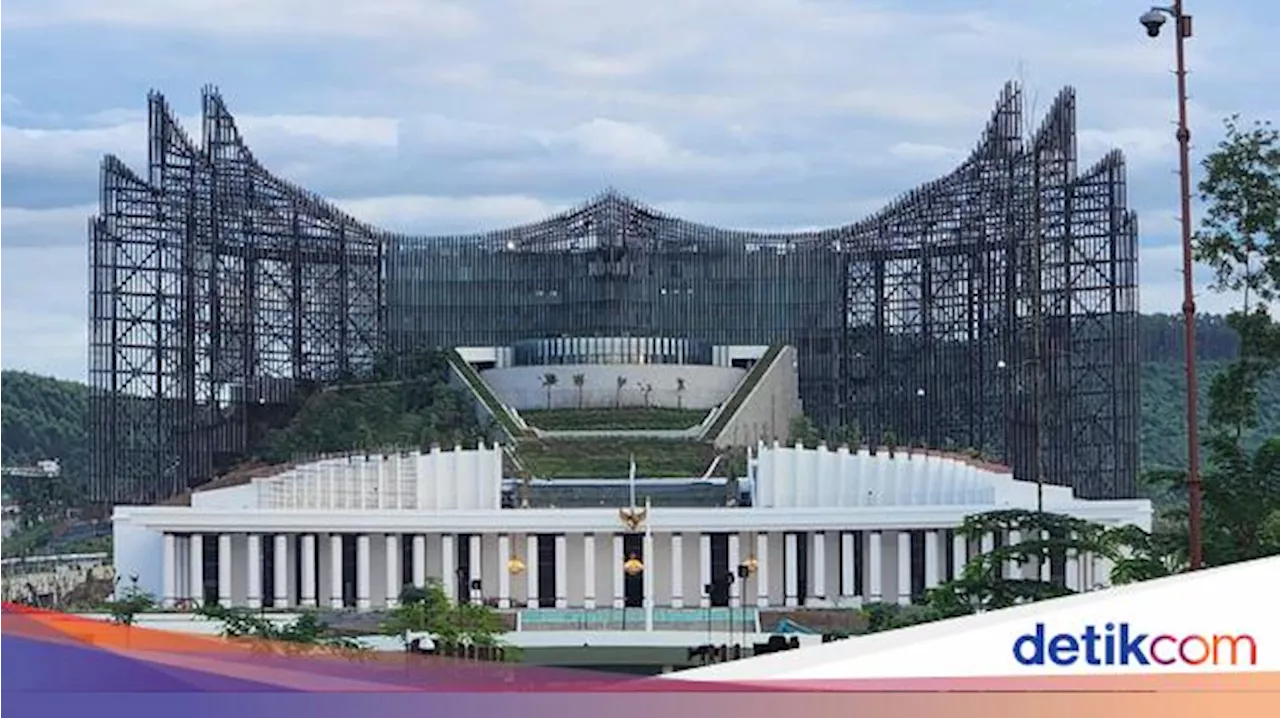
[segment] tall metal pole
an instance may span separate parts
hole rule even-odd
[[[1201,493],[1198,428],[1198,384],[1196,342],[1195,303],[1194,299],[1190,164],[1190,133],[1188,125],[1185,52],[1185,40],[1192,35],[1191,17],[1183,13],[1183,0],[1174,0],[1172,11],[1176,24],[1175,33],[1178,118],[1177,136],[1179,147],[1179,162],[1184,300],[1182,305],[1185,327],[1186,412],[1188,451],[1187,485],[1189,497],[1189,549],[1190,567],[1193,571],[1202,567],[1201,514]]]

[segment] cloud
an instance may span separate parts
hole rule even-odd
[[[1139,248],[1139,288],[1140,308],[1143,313],[1180,314],[1183,297],[1182,258],[1181,244],[1166,244]],[[1225,314],[1240,308],[1240,295],[1218,292],[1208,288],[1212,278],[1212,271],[1201,265],[1195,265],[1196,300],[1196,311],[1201,314]],[[1280,312],[1280,303],[1272,308],[1272,312]]]
[[[0,273],[0,341],[3,345],[3,363],[5,368],[20,368],[61,377],[82,380],[86,379],[88,282],[87,257],[83,246],[63,246],[47,247],[15,246],[5,241]]]
[[[42,0],[38,7],[22,6],[6,12],[6,22],[10,28],[35,29],[50,26],[70,24],[188,31],[233,36],[333,36],[372,39],[413,34],[419,37],[458,36],[477,30],[478,20],[463,4],[433,0],[363,0],[356,4],[337,0],[274,0],[268,3],[239,0],[124,0],[120,2],[103,3],[92,0]]]
[[[1128,157],[1128,201],[1141,214],[1143,306],[1176,312],[1181,298],[1177,240],[1171,37],[1150,41],[1136,23],[1137,8],[1109,0],[1038,4],[1035,11],[996,0],[840,0],[654,0],[601,10],[594,0],[405,0],[248,2],[244,0],[47,0],[7,8],[2,142],[5,327],[5,365],[83,367],[83,305],[83,282],[85,217],[95,209],[101,155],[115,153],[140,172],[146,172],[146,89],[164,89],[191,135],[199,135],[199,86],[217,81],[255,155],[276,173],[335,200],[357,216],[389,229],[417,233],[463,233],[536,220],[611,186],[667,212],[717,226],[773,230],[835,226],[864,217],[889,199],[947,171],[974,146],[1005,80],[1021,79],[1037,116],[1065,84],[1076,87],[1081,169],[1116,147]],[[1264,92],[1280,54],[1268,30],[1280,22],[1280,7],[1256,3],[1209,3],[1196,9],[1196,37],[1188,44],[1195,162],[1219,140],[1222,116],[1274,117],[1280,106]],[[1204,307],[1222,305],[1205,292]]]
[[[543,219],[565,208],[528,196],[492,196],[453,198],[422,196],[389,196],[356,199],[338,200],[336,204],[357,218],[386,229],[407,233],[424,234],[468,233],[528,223]]]
[[[34,248],[84,244],[87,236],[89,219],[100,211],[95,203],[77,206],[46,209],[30,209],[18,207],[5,208],[0,213],[0,236],[6,249],[17,247],[30,247]]]

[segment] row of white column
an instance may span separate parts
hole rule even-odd
[[[204,538],[200,533],[184,536],[165,534],[163,540],[163,592],[165,605],[171,606],[183,600],[199,603],[205,601]],[[343,534],[301,534],[298,565],[300,590],[297,605],[301,607],[317,607],[318,578],[316,574],[317,545],[320,540],[329,540],[330,581],[329,602],[332,609],[345,607]],[[273,551],[273,608],[290,607],[290,535],[276,534],[269,550]],[[247,607],[262,607],[263,536],[250,533],[247,537],[247,559],[242,568],[246,573]],[[356,609],[371,610],[371,535],[359,533],[356,537]],[[400,534],[383,535],[385,543],[386,608],[395,608],[402,588]],[[232,602],[233,563],[231,534],[219,534],[217,545],[217,600],[221,605],[230,606]],[[426,535],[412,535],[412,584],[418,587],[426,586]],[[441,537],[442,577],[455,577],[456,538],[453,534]],[[471,535],[468,585],[479,578],[480,535]],[[447,578],[441,584],[450,598],[457,598],[457,582]],[[477,596],[463,599],[480,600]]]
[[[897,584],[892,592],[884,590],[885,535],[878,531],[862,532],[862,551],[856,551],[855,532],[839,532],[840,555],[837,594],[845,599],[859,595],[869,603],[889,599],[909,604],[913,586],[912,532],[899,531],[896,535]],[[652,578],[660,572],[670,572],[670,606],[709,606],[712,598],[706,587],[713,585],[710,533],[671,534],[666,566],[660,566],[652,535],[645,535],[641,557],[644,564],[646,600],[653,601]],[[163,599],[169,607],[185,599],[200,603],[205,599],[204,536],[164,534]],[[807,534],[785,533],[782,540],[783,596],[785,606],[822,604],[828,595],[825,533],[808,533],[807,595],[800,596],[800,539]],[[297,606],[317,607],[317,543],[329,540],[329,607],[344,608],[343,535],[302,534],[299,541]],[[263,550],[274,550],[272,606],[279,608],[290,607],[291,535],[276,534],[265,548],[263,535],[247,535],[246,585],[247,607],[261,608]],[[512,582],[523,581],[526,607],[542,606],[538,535],[524,535],[524,575],[510,573],[507,567],[518,551],[510,534],[497,535],[498,607],[513,608]],[[597,608],[597,540],[612,541],[611,560],[612,594],[604,603],[620,609],[626,602],[626,576],[623,534],[584,534],[581,571],[583,608]],[[944,531],[924,531],[923,585],[927,590],[959,575],[970,556],[967,540],[956,534],[950,542],[950,576],[943,546]],[[733,572],[749,554],[755,559],[756,603],[768,608],[771,564],[769,533],[755,533],[754,551],[744,551],[740,534],[729,533],[727,564]],[[355,607],[360,610],[371,610],[371,535],[356,534]],[[402,587],[401,534],[385,534],[385,606],[395,607]],[[458,536],[447,534],[440,536],[442,586],[451,599],[481,601],[479,591],[457,597],[459,582],[454,579]],[[219,534],[217,541],[217,601],[226,607],[232,604],[232,534]],[[570,573],[566,535],[554,535],[554,606],[566,608]],[[1094,562],[1069,554],[1066,569],[1067,586],[1075,591],[1092,586]],[[421,588],[427,582],[426,535],[411,535],[412,584]],[[698,542],[700,586],[685,586],[684,547],[686,539]],[[481,535],[469,535],[468,587],[481,579]],[[735,579],[728,584],[729,606],[741,606],[744,586]],[[1005,575],[1026,576],[1028,568],[1010,561]],[[995,548],[995,536],[987,533],[980,544],[983,553]],[[1032,568],[1046,581],[1050,575],[1048,562]],[[1016,531],[1006,537],[1011,544],[1021,540]],[[859,592],[858,576],[866,578]]]

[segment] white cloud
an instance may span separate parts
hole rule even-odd
[[[83,243],[87,236],[89,219],[99,211],[95,203],[77,206],[43,209],[31,209],[16,207],[8,207],[0,210],[0,242],[8,249],[18,246],[38,248]]]
[[[969,154],[1004,80],[1021,77],[1039,116],[1063,84],[1077,87],[1080,167],[1116,147],[1127,153],[1129,204],[1139,209],[1143,241],[1157,245],[1142,251],[1143,307],[1177,312],[1181,291],[1176,238],[1171,37],[1149,41],[1134,18],[1144,8],[1103,0],[1037,4],[1035,13],[1006,0],[891,3],[886,0],[657,0],[602,7],[596,0],[366,0],[355,4],[333,0],[49,0],[10,5],[4,17],[13,56],[3,98],[4,148],[5,339],[23,338],[5,357],[5,366],[81,366],[83,349],[62,349],[83,331],[84,287],[62,286],[57,271],[83,282],[85,217],[93,211],[98,161],[106,152],[119,155],[141,173],[146,169],[146,105],[136,75],[115,72],[101,57],[144,58],[195,136],[198,87],[216,78],[256,156],[280,175],[340,199],[339,204],[372,223],[408,232],[466,232],[540,219],[611,184],[674,215],[744,229],[796,229],[857,220]],[[1257,91],[1274,73],[1277,47],[1266,31],[1280,20],[1275,3],[1207,3],[1196,9],[1196,37],[1189,43],[1195,163],[1218,141],[1221,116],[1238,111],[1251,118],[1275,114],[1275,97]],[[1204,310],[1230,308],[1227,300],[1203,292]],[[97,73],[70,72],[98,61]]]
[[[86,378],[88,278],[86,249],[82,246],[38,247],[15,247],[6,243],[0,268],[3,284],[0,290],[0,356],[6,368],[22,368],[46,374],[82,380]]]
[[[256,144],[264,139],[269,142],[273,136],[312,139],[335,145],[347,145],[389,147],[397,147],[399,135],[399,120],[395,118],[376,117],[298,115],[250,115],[235,118],[240,132]]]
[[[1139,280],[1140,310],[1145,313],[1181,314],[1183,295],[1182,253],[1180,244],[1165,244],[1157,246],[1144,247],[1139,250]],[[1239,295],[1214,291],[1208,287],[1212,279],[1212,271],[1202,265],[1196,265],[1194,273],[1196,288],[1195,300],[1197,312],[1201,314],[1223,314],[1239,309],[1241,304]],[[1272,308],[1272,312],[1280,312],[1280,302]]]
[[[463,4],[436,0],[365,0],[355,3],[338,0],[273,0],[267,3],[248,0],[127,0],[105,3],[94,0],[43,0],[37,5],[11,6],[4,19],[9,28],[34,28],[71,24],[174,30],[233,36],[278,35],[299,37],[336,36],[364,38],[462,36],[478,29],[478,20]]]
[[[423,196],[391,196],[337,200],[336,204],[355,217],[386,229],[410,233],[432,233],[442,226],[452,231],[480,231],[536,221],[548,217],[563,208],[529,196],[499,196],[454,198]]]
[[[965,155],[965,151],[954,148],[931,144],[907,142],[898,142],[891,146],[889,150],[890,154],[896,157],[909,160],[936,161],[942,160],[963,159]]]

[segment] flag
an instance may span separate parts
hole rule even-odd
[[[637,468],[633,453],[630,458],[629,477],[630,505],[632,508],[636,508],[636,472]]]

